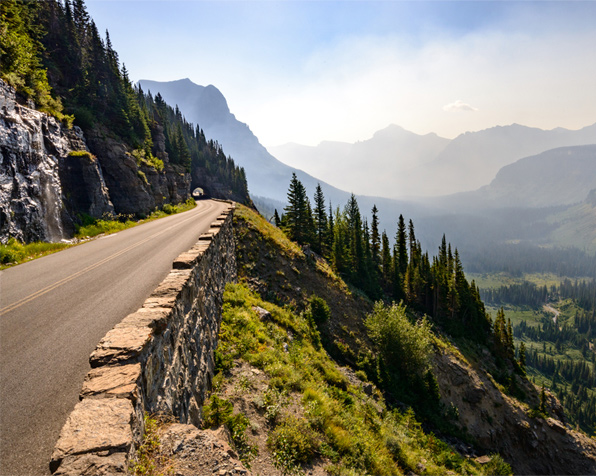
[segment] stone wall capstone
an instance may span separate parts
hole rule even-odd
[[[232,217],[234,204],[223,212],[192,248],[175,259],[170,273],[137,311],[129,315],[104,336],[90,357],[91,370],[86,377],[80,395],[80,400],[64,425],[51,457],[50,468],[54,475],[98,475],[127,474],[130,457],[141,441],[144,430],[144,415],[158,413],[175,416],[181,423],[200,425],[202,404],[206,393],[210,388],[214,367],[214,351],[217,344],[225,284],[236,280],[237,274]]]

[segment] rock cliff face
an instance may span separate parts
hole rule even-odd
[[[180,203],[190,197],[191,176],[185,169],[169,163],[163,131],[154,131],[154,154],[164,162],[164,168],[161,172],[148,165],[138,164],[125,145],[95,129],[86,140],[80,128],[67,129],[54,118],[17,102],[14,89],[0,80],[0,241],[6,242],[11,236],[23,242],[40,241],[55,241],[72,236],[77,215],[83,213],[99,219],[106,214],[147,214],[167,203]],[[70,154],[74,151],[91,151],[95,156],[88,154]]]
[[[103,178],[101,170],[96,162],[84,157],[70,157],[69,153],[74,150],[87,150],[80,128],[66,129],[53,117],[17,103],[14,89],[0,80],[0,239],[4,242],[11,236],[23,241],[57,241],[73,233],[73,215],[81,212],[97,217],[114,211]]]
[[[87,138],[90,149],[97,157],[102,169],[116,213],[123,214],[146,214],[162,206],[166,203],[179,203],[185,201],[190,195],[190,174],[183,168],[169,163],[168,155],[165,151],[165,147],[159,139],[159,133],[154,149],[156,156],[164,162],[164,170],[159,172],[154,168],[142,164],[138,167],[136,161],[126,146],[117,140],[106,135],[103,131],[95,130]]]
[[[596,441],[566,426],[563,409],[555,398],[549,394],[547,405],[548,418],[529,416],[528,407],[502,393],[490,377],[481,370],[471,366],[462,359],[450,352],[436,354],[435,367],[443,402],[447,405],[453,405],[457,410],[459,423],[476,441],[479,447],[488,452],[498,452],[512,467],[515,474],[596,474]],[[523,388],[529,394],[536,393],[535,389]]]

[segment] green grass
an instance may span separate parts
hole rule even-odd
[[[215,378],[220,380],[239,358],[262,370],[269,379],[269,389],[260,399],[271,426],[267,443],[275,465],[282,474],[299,474],[304,466],[318,457],[328,462],[325,468],[329,474],[404,474],[410,472],[441,475],[451,470],[457,474],[510,474],[510,468],[497,456],[485,467],[466,459],[432,434],[425,433],[412,411],[388,410],[379,393],[376,401],[365,394],[360,385],[352,385],[321,347],[314,320],[307,312],[300,314],[263,300],[242,284],[229,284],[225,290],[220,340],[216,353],[219,374]],[[271,312],[271,319],[266,322],[260,320],[252,306],[259,306]],[[298,411],[286,412],[282,403],[285,399],[290,399],[302,408]],[[235,414],[235,410],[218,400],[217,405],[225,413],[224,420]],[[205,414],[212,415],[212,403]],[[288,340],[288,331],[292,333],[292,339]],[[424,460],[423,469],[418,465]]]
[[[131,217],[121,216],[116,219],[94,219],[90,217],[84,217],[82,226],[78,227],[74,237],[81,241],[104,234],[112,234],[138,225],[174,214],[190,210],[197,206],[193,199],[189,199],[184,203],[176,205],[165,204],[162,210],[156,210],[147,217],[140,220],[135,220]],[[11,237],[6,245],[0,244],[0,270],[16,265],[74,246],[80,243],[59,243],[37,242],[24,244]]]
[[[502,306],[504,310],[506,319],[511,319],[512,325],[514,326],[518,324],[522,321],[525,321],[528,326],[536,327],[542,322],[543,318],[553,316],[551,314],[541,310],[526,309],[513,306]],[[501,306],[490,306],[486,305],[486,311],[490,314],[493,321],[498,310]]]
[[[27,244],[20,243],[17,239],[11,238],[6,245],[0,244],[0,269],[4,269],[16,264],[18,264],[50,254],[51,254],[71,246],[69,243],[57,243],[35,242]]]
[[[545,285],[549,288],[553,285],[558,285],[567,278],[564,276],[560,276],[554,273],[526,273],[519,277],[514,277],[506,273],[465,273],[468,280],[474,280],[477,286],[481,289],[494,289],[503,286],[507,286],[517,284],[521,284],[524,282],[529,282],[541,287]],[[591,278],[585,278],[567,277],[573,281],[576,279],[582,280]]]

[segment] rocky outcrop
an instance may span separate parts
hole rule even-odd
[[[182,203],[190,197],[191,180],[190,175],[183,167],[169,163],[168,155],[165,151],[165,143],[160,139],[164,134],[158,130],[155,134],[156,138],[154,149],[157,157],[163,161],[164,167],[162,171],[158,171],[153,167],[142,163],[138,165],[136,160],[127,146],[120,141],[108,136],[102,130],[96,129],[88,134],[87,140],[90,148],[100,162],[116,213],[121,214],[134,215],[147,214],[167,203]]]
[[[14,90],[0,79],[0,240],[4,242],[11,237],[24,241],[57,241],[73,232],[73,217],[78,213],[86,213],[97,218],[114,211],[104,182],[101,170],[96,162],[82,157],[69,157],[70,152],[87,150],[81,130],[77,127],[70,129],[63,126],[53,117],[17,103]]]
[[[529,407],[502,393],[489,376],[481,370],[471,366],[463,359],[448,351],[439,351],[435,357],[435,368],[443,403],[452,408],[457,417],[458,424],[474,438],[481,449],[487,452],[498,452],[512,467],[515,474],[571,474],[596,474],[596,441],[579,432],[575,431],[565,424],[563,412],[557,400],[551,395],[547,405],[549,417],[529,417]]]
[[[190,197],[191,176],[184,168],[170,163],[165,148],[165,139],[162,130],[154,131],[154,154],[164,162],[164,169],[159,171],[147,164],[138,164],[125,144],[97,129],[92,131],[86,140],[78,126],[69,130],[53,117],[17,103],[15,90],[0,80],[0,241],[5,242],[12,236],[23,242],[40,241],[55,241],[72,236],[77,215],[86,214],[96,218],[118,214],[145,215],[168,203],[182,203]],[[77,153],[91,150],[92,154]]]
[[[239,459],[237,454],[230,445],[231,439],[229,433],[224,426],[214,430],[209,429],[201,430],[192,425],[176,424],[167,424],[160,432],[161,454],[170,460],[175,459],[176,476],[218,475],[235,476],[251,476],[251,473]]]
[[[171,415],[182,423],[200,424],[201,410],[205,393],[209,389],[214,367],[214,350],[217,344],[225,283],[236,280],[235,244],[230,209],[220,216],[207,233],[203,234],[192,249],[182,254],[174,261],[172,271],[137,311],[131,314],[106,334],[90,357],[91,370],[85,379],[78,403],[62,430],[51,459],[50,468],[56,475],[91,475],[126,474],[129,457],[141,440],[144,429],[143,417],[145,412]]]

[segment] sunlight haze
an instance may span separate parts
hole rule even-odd
[[[325,140],[354,142],[367,139],[392,123],[418,134],[434,133],[450,139],[462,133],[515,123],[546,129],[558,127],[578,129],[596,120],[596,27],[596,2],[472,2],[328,1],[110,1],[88,0],[88,9],[102,35],[108,28],[112,42],[133,81],[144,79],[166,81],[187,78],[200,85],[213,84],[223,93],[237,119],[247,124],[266,147],[292,142],[313,146]]]

